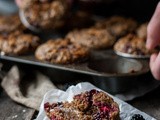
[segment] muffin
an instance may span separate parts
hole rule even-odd
[[[86,60],[88,57],[89,53],[88,49],[81,45],[76,44],[72,43],[69,39],[57,39],[55,40],[50,40],[43,44],[38,47],[35,53],[36,58],[41,61],[46,61],[50,63],[62,64],[66,64],[70,63],[79,62]]]
[[[93,89],[93,90],[82,93],[74,96],[73,99],[74,100],[69,103],[70,102],[51,103],[53,104],[47,103],[46,104],[45,102],[44,107],[46,114],[50,120],[72,120],[70,119],[79,120],[118,120],[119,118],[119,109],[118,105],[110,96],[105,93],[101,91],[98,91]]]
[[[131,56],[136,56],[134,57],[139,56],[141,57],[146,56],[150,56],[153,52],[157,52],[157,50],[149,50],[147,49],[145,43],[146,45],[146,39],[138,37],[139,36],[132,34],[130,34],[121,38],[115,43],[114,48],[115,51],[121,53],[125,53]]]
[[[27,54],[27,53],[35,50],[38,45],[39,45],[40,41],[39,37],[35,36],[31,34],[25,34],[18,31],[13,32],[8,34],[0,34],[0,49],[1,53],[3,53],[13,55],[18,55]]]
[[[23,11],[23,14],[27,22],[32,26],[39,29],[53,29],[58,28],[64,25],[64,19],[67,14],[67,9],[68,9],[66,0],[35,0],[24,4],[28,4],[23,8],[21,8],[21,11]]]
[[[102,29],[88,28],[90,29],[86,29],[76,30],[72,31],[67,34],[66,38],[68,38],[74,43],[80,44],[86,46],[87,48],[96,49],[102,49],[111,47],[114,43],[116,39],[110,34],[111,33],[106,30],[107,29]]]
[[[117,38],[121,37],[127,34],[135,31],[137,27],[137,25],[136,21],[130,18],[127,18],[119,16],[113,16],[109,18],[101,21],[98,21],[95,26],[97,28],[103,28],[108,30]]]

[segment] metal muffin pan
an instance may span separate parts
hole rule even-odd
[[[120,56],[128,58],[134,58],[139,59],[137,58],[142,59],[149,59],[150,57],[150,55],[134,55],[126,53],[125,53],[118,51],[115,50],[115,53]]]
[[[49,76],[52,76],[54,79],[53,83],[54,82],[68,82],[72,79],[73,80],[83,79],[84,77],[85,81],[87,77],[90,81],[98,87],[107,91],[111,93],[117,93],[125,91],[129,89],[132,82],[135,82],[135,78],[137,80],[139,76],[144,75],[149,72],[148,60],[143,60],[129,59],[117,56],[113,51],[114,50],[104,50],[102,51],[93,51],[92,50],[91,55],[89,60],[83,63],[79,63],[71,64],[66,65],[52,64],[45,62],[41,62],[35,59],[34,55],[16,56],[12,56],[2,55],[1,54],[0,59],[4,61],[10,61],[18,63],[22,63],[24,64],[38,66],[45,69],[43,69],[43,73],[45,73]]]

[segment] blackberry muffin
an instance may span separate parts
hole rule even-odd
[[[130,18],[127,18],[119,16],[113,16],[109,18],[101,21],[98,21],[95,25],[96,28],[103,28],[108,30],[117,38],[121,37],[127,34],[135,31],[137,27],[137,25],[136,21]]]
[[[16,32],[13,32],[9,34],[1,34],[0,37],[0,49],[1,53],[13,55],[20,55],[25,54],[36,49],[36,48],[39,44],[40,40],[39,37],[29,34],[25,34],[19,31],[14,31]]]
[[[114,46],[114,50],[118,53],[118,52],[123,53],[125,53],[131,56],[141,56],[139,57],[148,56],[148,57],[154,52],[158,52],[155,50],[148,50],[145,45],[146,43],[146,39],[138,37],[139,36],[132,34],[130,34],[126,36],[119,39]]]
[[[36,58],[41,61],[46,61],[51,63],[64,64],[72,63],[76,62],[80,62],[86,60],[88,57],[89,53],[88,49],[81,45],[76,44],[72,43],[69,39],[57,39],[55,40],[50,40],[43,44],[38,47],[35,53]]]
[[[24,16],[26,20],[30,25],[36,27],[34,28],[47,29],[51,29],[58,28],[64,25],[64,19],[67,13],[67,9],[68,9],[66,0],[36,0],[32,1],[28,1],[28,3],[23,3],[28,5],[24,5],[25,7],[20,9],[23,11]]]
[[[138,37],[146,39],[147,35],[147,29],[148,23],[144,23],[142,24],[138,27],[138,28],[136,32]]]
[[[25,29],[25,28],[22,24],[18,15],[16,14],[17,15],[4,16],[0,16],[0,33],[8,33],[12,32],[16,30],[20,30],[21,31]]]
[[[44,107],[46,114],[50,119],[51,120],[73,120],[71,119],[78,120],[119,120],[119,108],[117,103],[109,96],[105,93],[101,91],[99,91],[92,89],[94,90],[89,91],[76,95],[73,97],[73,101],[69,102],[67,102],[61,103],[63,102],[58,103],[54,103],[50,104],[51,103],[46,103],[45,102]]]
[[[70,39],[72,42],[83,45],[89,48],[94,49],[102,49],[111,47],[114,43],[116,39],[109,33],[111,32],[109,32],[105,29],[98,29],[94,28],[90,28],[88,29],[75,30],[70,32],[69,32],[67,36],[66,37]]]

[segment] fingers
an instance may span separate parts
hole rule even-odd
[[[150,65],[151,71],[155,79],[160,80],[160,53],[158,54],[153,54],[150,59]]]
[[[156,46],[160,44],[160,2],[159,2],[156,8],[155,12],[150,21],[148,25],[147,32],[147,41],[146,46],[148,49],[152,49],[156,47]]]

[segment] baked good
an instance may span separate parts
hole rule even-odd
[[[138,27],[138,28],[136,32],[138,37],[146,39],[147,35],[147,29],[148,23],[144,23],[142,24]]]
[[[14,31],[16,32],[13,32],[9,34],[1,34],[0,37],[0,51],[6,54],[17,55],[25,54],[29,52],[30,51],[36,50],[35,49],[39,44],[40,40],[39,37],[29,34],[25,34],[18,31]]]
[[[126,36],[121,38],[116,42],[114,46],[114,50],[117,52],[125,53],[136,56],[148,56],[152,54],[154,52],[156,52],[156,50],[148,50],[145,45],[146,45],[146,39],[142,38],[140,38],[136,35],[132,34],[130,34]]]
[[[113,16],[109,18],[101,21],[98,21],[95,25],[96,28],[104,28],[108,30],[117,38],[118,38],[127,34],[131,32],[134,32],[136,30],[137,26],[137,25],[136,21],[130,18],[127,18],[119,16]]]
[[[35,55],[38,60],[45,61],[52,63],[65,64],[70,63],[82,61],[87,59],[86,58],[88,57],[88,49],[81,45],[76,44],[72,43],[69,39],[58,39],[56,40],[50,40],[43,44],[38,47],[36,51]]]
[[[12,32],[16,30],[23,30],[24,28],[24,27],[21,22],[19,17],[16,13],[16,15],[4,16],[0,16],[0,33],[8,33]]]
[[[67,12],[67,4],[66,0],[35,0],[31,2],[33,3],[27,5],[26,7],[22,8],[22,10],[24,14],[24,16],[30,25],[36,27],[36,28],[45,29],[49,29],[58,28],[64,25],[64,17],[66,16]]]
[[[73,97],[73,101],[69,102],[65,102],[55,103],[49,104],[51,103],[45,103],[44,106],[45,111],[47,116],[51,119],[49,120],[72,120],[70,119],[79,120],[118,120],[119,118],[119,108],[117,103],[109,96],[105,93],[101,91],[99,91],[92,89],[94,90],[89,91],[76,95]]]
[[[66,37],[70,39],[73,42],[79,44],[81,44],[89,48],[96,49],[102,49],[111,47],[114,43],[115,41],[115,37],[114,37],[105,29],[98,29],[94,28],[90,28],[88,29],[75,30],[70,32],[69,32],[67,36]]]

